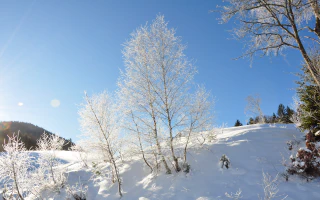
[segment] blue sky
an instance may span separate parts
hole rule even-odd
[[[177,34],[188,47],[185,53],[189,59],[194,60],[199,72],[195,77],[195,81],[200,84],[204,84],[216,99],[215,112],[215,122],[217,126],[224,122],[232,127],[237,118],[244,123],[247,118],[243,111],[246,105],[245,97],[252,94],[260,94],[262,101],[262,109],[265,114],[272,114],[280,103],[287,105],[291,104],[297,77],[292,74],[299,71],[302,61],[300,54],[292,50],[287,51],[287,57],[275,57],[255,58],[252,69],[248,59],[232,60],[244,52],[245,43],[231,39],[230,29],[234,26],[233,22],[221,25],[217,22],[218,14],[209,12],[221,1],[186,1],[156,0],[98,1],[71,0],[65,1],[1,1],[0,17],[0,121],[6,121],[11,120],[29,122],[66,137],[75,140],[80,132],[77,112],[78,106],[83,100],[83,93],[86,89],[90,95],[104,90],[113,91],[117,90],[117,80],[119,76],[119,70],[124,68],[122,57],[123,43],[130,38],[130,33],[148,21],[152,21],[159,13],[163,14],[171,27],[177,29]],[[60,105],[56,107],[51,106],[51,100],[59,100]]]

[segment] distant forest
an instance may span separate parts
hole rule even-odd
[[[27,149],[33,150],[36,149],[37,145],[37,141],[44,132],[48,134],[53,134],[53,133],[33,124],[29,123],[14,121],[10,121],[6,122],[0,122],[0,151],[3,151],[3,145],[5,140],[7,141],[8,137],[6,136],[12,136],[14,132],[16,134],[20,133],[19,134],[19,136],[24,143]],[[70,140],[72,139],[68,139],[62,138],[66,141],[63,147],[63,150],[69,150],[70,147],[75,144]]]

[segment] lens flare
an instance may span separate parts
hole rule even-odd
[[[51,106],[56,108],[57,107],[61,106],[60,105],[60,101],[57,99],[53,99],[51,102]]]

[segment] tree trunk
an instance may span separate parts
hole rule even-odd
[[[193,123],[191,123],[190,129],[188,135],[186,143],[184,150],[184,163],[186,163],[187,159],[187,155],[186,157],[187,153],[187,149],[190,138],[193,128]]]
[[[171,174],[172,173],[168,165],[167,164],[167,163],[163,154],[162,153],[161,146],[157,137],[155,137],[157,147],[158,151],[159,156],[160,154],[161,160],[166,170],[167,175],[168,174]],[[155,130],[155,135],[157,135],[156,131],[157,132],[156,130]]]
[[[113,155],[111,155],[112,162],[114,167],[115,172],[117,181],[118,183],[118,190],[120,197],[122,197],[122,193],[121,188],[122,183],[120,177],[118,169],[114,159]]]
[[[161,156],[161,159],[163,163],[166,170],[167,175],[168,174],[171,174],[171,171],[167,164],[167,163],[163,154],[162,153],[161,146],[158,139],[157,126],[157,124],[154,111],[153,106],[151,103],[150,104],[152,111],[152,117],[154,125],[154,131],[153,129],[154,134],[154,138],[156,141],[156,143],[159,155]]]
[[[166,110],[165,111],[167,115],[167,117],[166,115],[168,123],[170,138],[170,148],[172,156],[174,163],[176,173],[177,172],[181,171],[181,168],[179,166],[178,160],[176,156],[175,155],[173,145],[173,141],[172,124],[172,119],[171,119],[169,107],[168,100],[167,84],[166,79],[166,74],[165,69],[163,64],[162,67],[162,72],[163,82],[165,98],[165,106]]]
[[[150,168],[152,174],[153,169],[149,163],[147,161],[145,157],[145,156],[141,140],[140,131],[138,125],[135,120],[134,117],[132,110],[131,113],[132,119],[136,127],[137,135],[138,133],[138,138],[139,142],[140,150],[142,154],[143,159],[147,166]]]
[[[320,86],[320,84],[319,79],[320,79],[317,69],[317,67],[320,67],[320,66],[314,66],[312,61],[308,55],[301,42],[299,38],[298,41],[300,42],[298,42],[300,50],[305,61],[307,65],[307,68],[309,71],[316,84],[317,84],[319,88]]]
[[[50,164],[50,169],[52,177],[54,184],[56,184],[56,182],[54,176],[53,168],[52,163],[53,162],[51,159]]]
[[[140,135],[138,136],[139,138],[140,147],[143,159],[147,166],[150,168],[152,174],[153,169],[146,159],[145,156],[143,148],[141,142]]]
[[[314,30],[318,37],[320,38],[320,9],[318,3],[318,1],[316,0],[309,0],[309,1],[311,4],[315,17],[316,22],[315,24],[315,28]]]
[[[16,173],[15,169],[15,165],[12,163],[13,172],[14,178],[14,182],[18,195],[20,199],[20,200],[24,200],[24,199],[19,190],[19,189],[18,185],[17,180],[18,182]]]

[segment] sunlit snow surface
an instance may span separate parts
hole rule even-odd
[[[285,170],[281,163],[282,157],[289,159],[291,154],[288,150],[286,142],[295,138],[302,140],[303,134],[292,125],[275,124],[277,125],[255,125],[221,129],[216,131],[217,135],[217,139],[213,142],[206,141],[202,148],[195,148],[191,143],[191,148],[188,155],[188,161],[191,166],[191,172],[187,175],[182,172],[177,174],[168,175],[161,173],[157,175],[151,174],[149,170],[141,159],[137,157],[127,161],[121,165],[120,173],[123,180],[123,195],[122,199],[143,200],[163,199],[184,200],[192,199],[199,200],[229,199],[225,196],[225,192],[234,193],[241,188],[243,199],[258,199],[258,194],[263,198],[262,177],[262,172],[268,173],[273,177]],[[91,173],[85,169],[80,167],[78,160],[79,155],[75,152],[58,152],[57,156],[63,161],[64,165],[68,170],[68,180],[70,184],[80,181],[88,187],[87,200],[119,199],[117,192],[117,185],[110,186],[109,181],[90,181]],[[298,200],[309,199],[320,199],[320,179],[316,179],[308,183],[304,180],[292,175],[287,183],[280,175],[279,180],[279,199],[282,199],[286,194],[288,200],[294,199]],[[229,169],[222,169],[219,162],[220,158],[224,153],[230,158],[231,166]],[[54,194],[54,199],[64,199],[65,192],[58,194]],[[185,138],[181,138],[178,143],[182,144]],[[195,137],[191,140],[195,143]],[[90,159],[94,159],[93,155]]]

